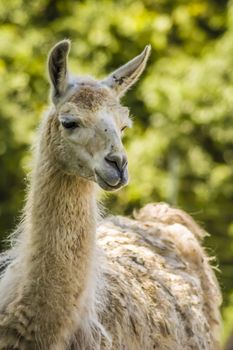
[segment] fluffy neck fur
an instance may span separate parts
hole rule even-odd
[[[69,339],[70,336],[84,316],[84,306],[86,299],[92,292],[90,282],[93,278],[93,262],[95,255],[95,237],[97,213],[95,195],[95,185],[91,182],[76,176],[66,175],[56,164],[51,156],[48,134],[48,123],[54,123],[50,117],[42,128],[27,201],[25,209],[25,216],[21,238],[23,255],[20,259],[22,279],[17,287],[17,296],[8,309],[10,317],[9,324],[20,324],[22,316],[20,310],[24,313],[23,317],[32,323],[27,325],[27,339],[37,339],[38,348],[49,349],[62,349]],[[14,315],[17,308],[18,314]]]

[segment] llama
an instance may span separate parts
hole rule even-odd
[[[150,204],[143,208],[135,215],[135,219],[120,217],[112,217],[101,222],[96,200],[96,182],[103,190],[110,191],[118,189],[127,183],[128,179],[126,154],[121,139],[122,130],[131,125],[128,109],[120,104],[120,98],[137,80],[145,68],[150,52],[149,46],[139,55],[101,81],[90,78],[74,78],[69,74],[67,64],[70,42],[64,39],[51,50],[48,60],[48,68],[52,89],[52,107],[44,118],[39,129],[27,198],[21,222],[12,239],[12,248],[1,257],[0,302],[0,350],[111,350],[178,350],[182,349],[215,350],[219,348],[218,336],[220,323],[219,308],[221,297],[217,282],[207,256],[200,243],[204,235],[200,227],[185,213],[166,204]]]

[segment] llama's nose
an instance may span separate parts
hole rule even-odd
[[[113,154],[109,154],[105,157],[105,161],[110,165],[114,167],[121,173],[123,172],[123,171],[127,165],[127,158],[125,154],[121,154],[113,153],[115,154],[111,153]]]

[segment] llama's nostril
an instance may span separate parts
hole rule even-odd
[[[105,161],[110,165],[114,167],[118,170],[120,170],[119,167],[118,162],[115,160],[110,159],[106,157],[105,156]]]
[[[122,172],[126,166],[127,164],[127,159],[125,155],[111,154],[110,154],[105,157],[105,161],[109,164],[114,167],[120,172]]]
[[[127,166],[128,162],[127,157],[125,156],[123,156],[122,163],[122,170]]]

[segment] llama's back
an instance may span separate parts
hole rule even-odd
[[[115,217],[105,222],[99,227],[98,234],[99,243],[106,253],[107,263],[102,265],[106,267],[104,273],[106,306],[100,314],[101,322],[112,339],[112,349],[142,350],[161,349],[172,350],[177,349],[214,350],[218,349],[218,336],[220,323],[219,306],[221,302],[221,297],[215,276],[209,264],[209,260],[199,242],[203,235],[201,230],[188,215],[179,210],[173,209],[164,204],[155,205],[151,204],[142,209],[138,214],[136,220],[119,217]],[[103,337],[100,349],[108,349],[107,340]]]

